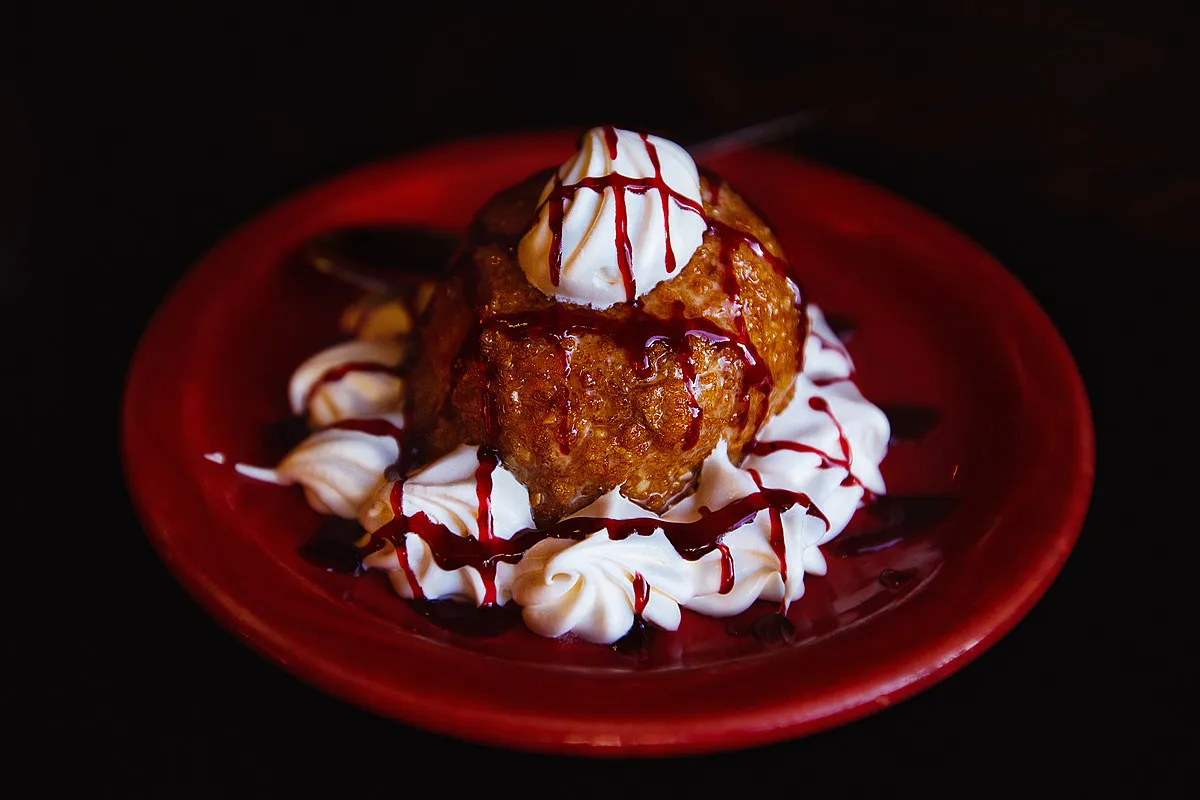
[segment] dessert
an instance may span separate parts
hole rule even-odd
[[[718,175],[699,170],[685,149],[660,137],[604,126],[585,131],[570,160],[497,193],[479,211],[443,278],[402,299],[370,294],[342,319],[350,339],[300,364],[288,388],[291,408],[312,430],[274,469],[237,465],[246,476],[300,487],[317,511],[358,522],[343,569],[383,572],[402,598],[449,599],[478,606],[517,604],[526,625],[538,635],[612,644],[642,624],[675,631],[685,610],[712,616],[733,616],[761,599],[785,610],[804,593],[804,573],[825,574],[822,547],[844,529],[856,509],[885,492],[879,468],[890,436],[888,418],[855,388],[852,360],[818,307],[810,302],[768,223]]]

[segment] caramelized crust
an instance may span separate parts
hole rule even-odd
[[[533,218],[549,170],[497,194],[478,213],[448,281],[437,290],[419,330],[421,351],[410,379],[414,400],[414,435],[427,442],[426,457],[435,457],[462,442],[491,444],[509,470],[529,489],[535,522],[543,526],[585,506],[613,487],[649,510],[660,513],[691,489],[702,461],[724,436],[735,463],[762,420],[785,407],[800,364],[805,326],[798,286],[790,280],[778,242],[763,220],[727,185],[711,175],[702,175],[701,188],[710,225],[701,247],[673,279],[662,282],[637,302],[597,311],[554,301],[529,284],[516,259],[515,245]]]

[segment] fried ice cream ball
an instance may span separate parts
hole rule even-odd
[[[701,173],[701,190],[709,226],[701,245],[678,273],[633,302],[598,310],[550,299],[529,283],[516,258],[516,244],[532,220],[549,170],[495,195],[478,213],[447,280],[437,290],[419,326],[419,357],[411,374],[415,431],[432,458],[464,442],[493,446],[507,469],[528,488],[535,522],[542,526],[580,509],[614,487],[650,512],[661,513],[690,491],[704,459],[723,437],[736,464],[761,422],[786,406],[801,361],[807,325],[801,295],[773,232],[736,192],[713,174]]]

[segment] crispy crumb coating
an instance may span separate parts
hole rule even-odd
[[[528,488],[535,521],[542,526],[580,509],[614,487],[646,509],[660,513],[691,490],[703,460],[724,436],[736,463],[761,420],[786,406],[801,358],[806,327],[799,288],[788,278],[783,253],[766,223],[728,185],[709,173],[700,177],[709,227],[701,246],[676,276],[641,297],[639,309],[623,303],[600,312],[556,301],[529,284],[516,259],[515,245],[533,218],[548,170],[495,195],[478,213],[448,281],[438,288],[419,327],[420,353],[409,380],[414,394],[414,434],[426,443],[426,457],[433,457],[463,442],[492,444],[509,470]],[[738,344],[712,331],[740,332],[749,349]],[[761,368],[747,367],[746,352],[770,369],[766,383]],[[652,334],[673,333],[654,341]]]

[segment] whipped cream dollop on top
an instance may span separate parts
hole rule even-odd
[[[589,129],[582,135],[578,151],[562,165],[542,190],[536,222],[520,241],[517,252],[519,264],[532,285],[560,301],[601,308],[636,299],[679,272],[701,244],[707,227],[696,164],[684,148],[661,137],[606,126]]]

